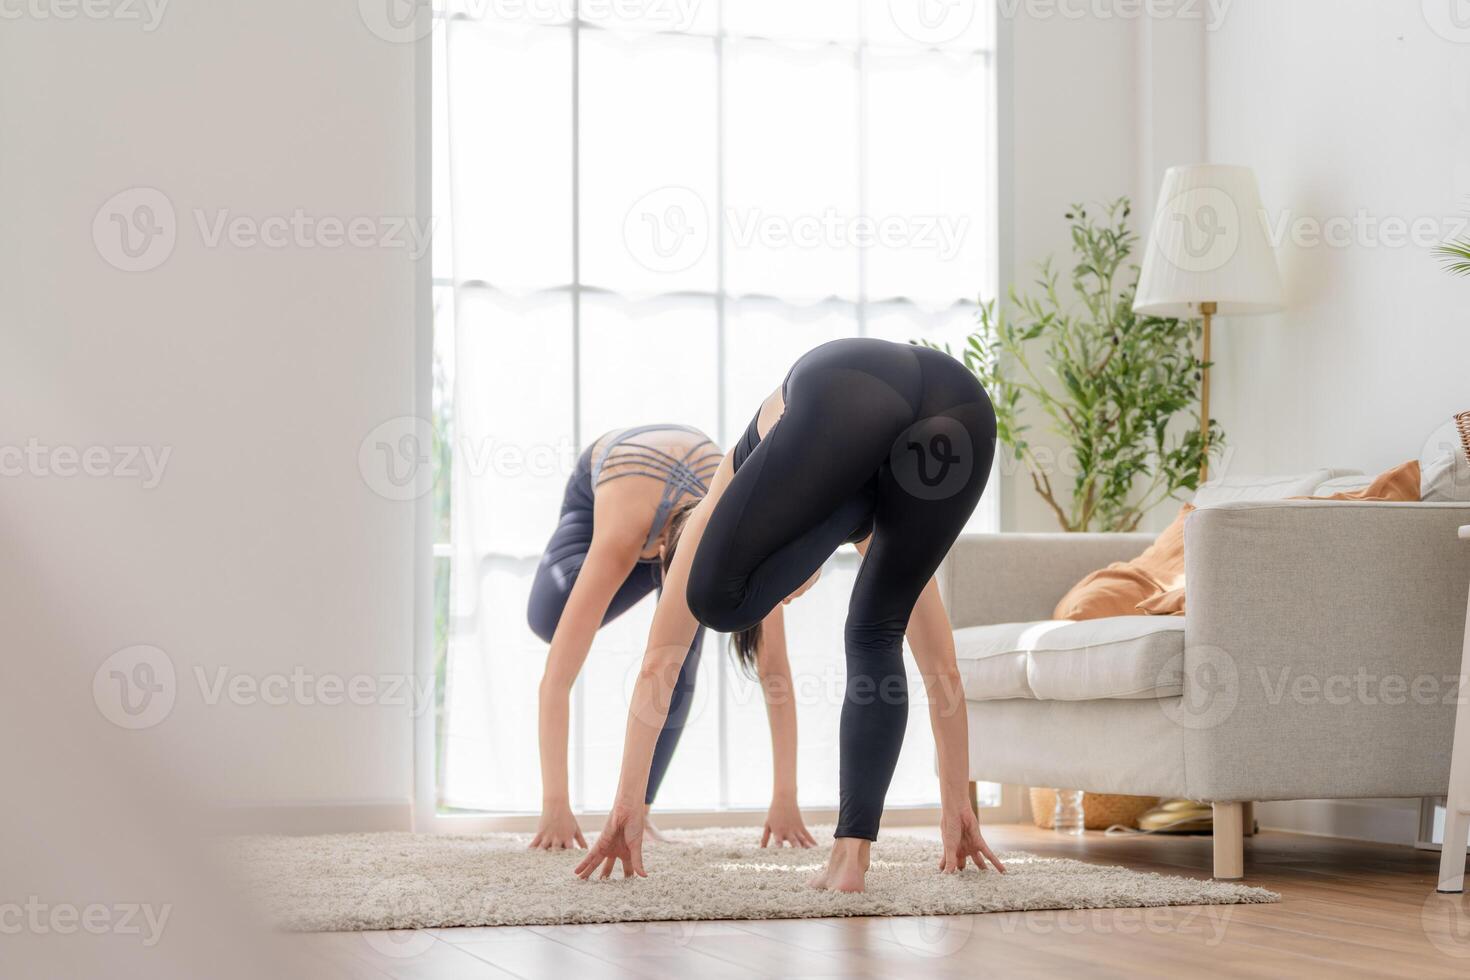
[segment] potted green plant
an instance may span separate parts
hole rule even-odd
[[[1074,262],[1067,284],[1072,294],[1064,298],[1051,259],[1040,263],[1032,294],[1010,287],[1007,304],[985,303],[959,357],[988,390],[996,410],[999,442],[1025,467],[1035,488],[1065,531],[1134,531],[1149,509],[1185,490],[1197,490],[1205,449],[1197,417],[1202,364],[1196,355],[1198,321],[1138,315],[1132,310],[1139,268],[1128,263],[1138,236],[1129,228],[1130,204],[1126,196],[1104,206],[1099,217],[1077,204],[1068,213]],[[1067,447],[1066,465],[1057,468],[1029,440],[1028,413],[1039,411]],[[1217,453],[1224,444],[1224,435],[1212,420],[1208,452]]]

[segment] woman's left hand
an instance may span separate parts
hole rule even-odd
[[[644,805],[640,802],[632,806],[619,802],[614,804],[601,833],[589,853],[575,868],[575,874],[587,881],[601,864],[601,878],[608,878],[617,862],[621,861],[625,877],[648,877],[643,865],[641,852],[644,829]]]
[[[816,841],[804,824],[799,807],[795,802],[773,802],[768,813],[761,840],[761,848],[771,845],[779,848],[786,845],[802,848],[816,847]]]
[[[945,873],[954,873],[964,870],[967,860],[972,860],[978,869],[986,870],[986,859],[997,871],[1004,873],[1005,869],[986,843],[981,833],[978,819],[968,804],[955,807],[945,807],[941,820],[941,830],[943,845],[943,852],[938,868]]]

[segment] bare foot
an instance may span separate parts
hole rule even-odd
[[[668,838],[663,835],[653,824],[651,820],[651,807],[645,805],[644,833],[647,838],[658,843],[669,843]]]
[[[871,842],[861,838],[837,838],[834,843],[827,866],[808,882],[810,888],[832,890],[842,892],[864,892],[865,876],[869,866]]]

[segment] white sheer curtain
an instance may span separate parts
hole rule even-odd
[[[941,31],[922,17],[922,0],[583,0],[579,19],[570,0],[461,0],[438,20],[435,39],[436,356],[443,394],[438,407],[453,453],[448,530],[449,605],[440,796],[445,806],[504,812],[538,811],[537,689],[547,649],[525,626],[531,573],[556,519],[565,481],[581,448],[610,428],[663,420],[700,426],[727,447],[802,351],[844,335],[957,340],[971,328],[977,300],[994,294],[994,179],[993,61],[986,3]],[[696,705],[659,799],[659,807],[700,810],[766,806],[771,756],[759,688],[733,669],[721,638],[711,637],[702,666]],[[837,723],[843,676],[841,633],[857,555],[844,548],[814,591],[787,611],[799,703],[801,803],[836,804]],[[604,809],[615,789],[627,698],[652,613],[651,599],[600,632],[574,694],[570,791],[576,808]],[[888,800],[894,805],[933,803],[932,746],[921,686],[910,662],[913,702],[902,760]],[[994,527],[993,490],[972,522],[972,530]]]

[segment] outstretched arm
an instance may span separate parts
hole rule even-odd
[[[999,872],[1005,870],[986,844],[968,798],[968,720],[962,684],[957,665],[953,633],[935,578],[930,579],[913,608],[905,635],[922,676],[928,697],[930,718],[936,749],[942,811],[941,826],[945,850],[938,867],[947,872],[963,870],[967,858],[983,871],[986,858]],[[857,546],[866,556],[867,540]]]
[[[968,800],[968,720],[962,684],[957,667],[953,634],[935,579],[930,579],[915,606],[906,634],[916,662],[923,677],[930,704],[930,718],[936,746],[942,808],[941,827],[945,851],[938,865],[943,872],[963,871],[967,858],[983,871],[987,860],[998,872],[1006,870],[983,839],[977,817]]]
[[[645,654],[632,694],[625,738],[620,781],[613,806],[603,830],[588,856],[575,868],[578,875],[586,879],[601,865],[603,878],[609,876],[616,861],[622,861],[625,876],[645,875],[642,864],[643,803],[654,749],[666,718],[675,683],[699,625],[688,607],[686,592],[691,565],[710,515],[734,471],[728,454],[717,472],[705,499],[692,511],[682,533],[653,618]]]
[[[636,564],[642,539],[637,533],[637,522],[625,518],[616,499],[598,499],[594,513],[594,534],[586,557],[555,629],[539,691],[539,744],[543,791],[542,814],[531,848],[557,849],[586,844],[570,808],[567,770],[570,692],[615,593]]]
[[[765,701],[772,742],[773,770],[773,787],[772,800],[761,838],[762,848],[773,841],[776,846],[814,847],[817,843],[804,824],[797,800],[797,715],[794,689],[787,652],[783,607],[778,605],[764,620],[756,663]]]

